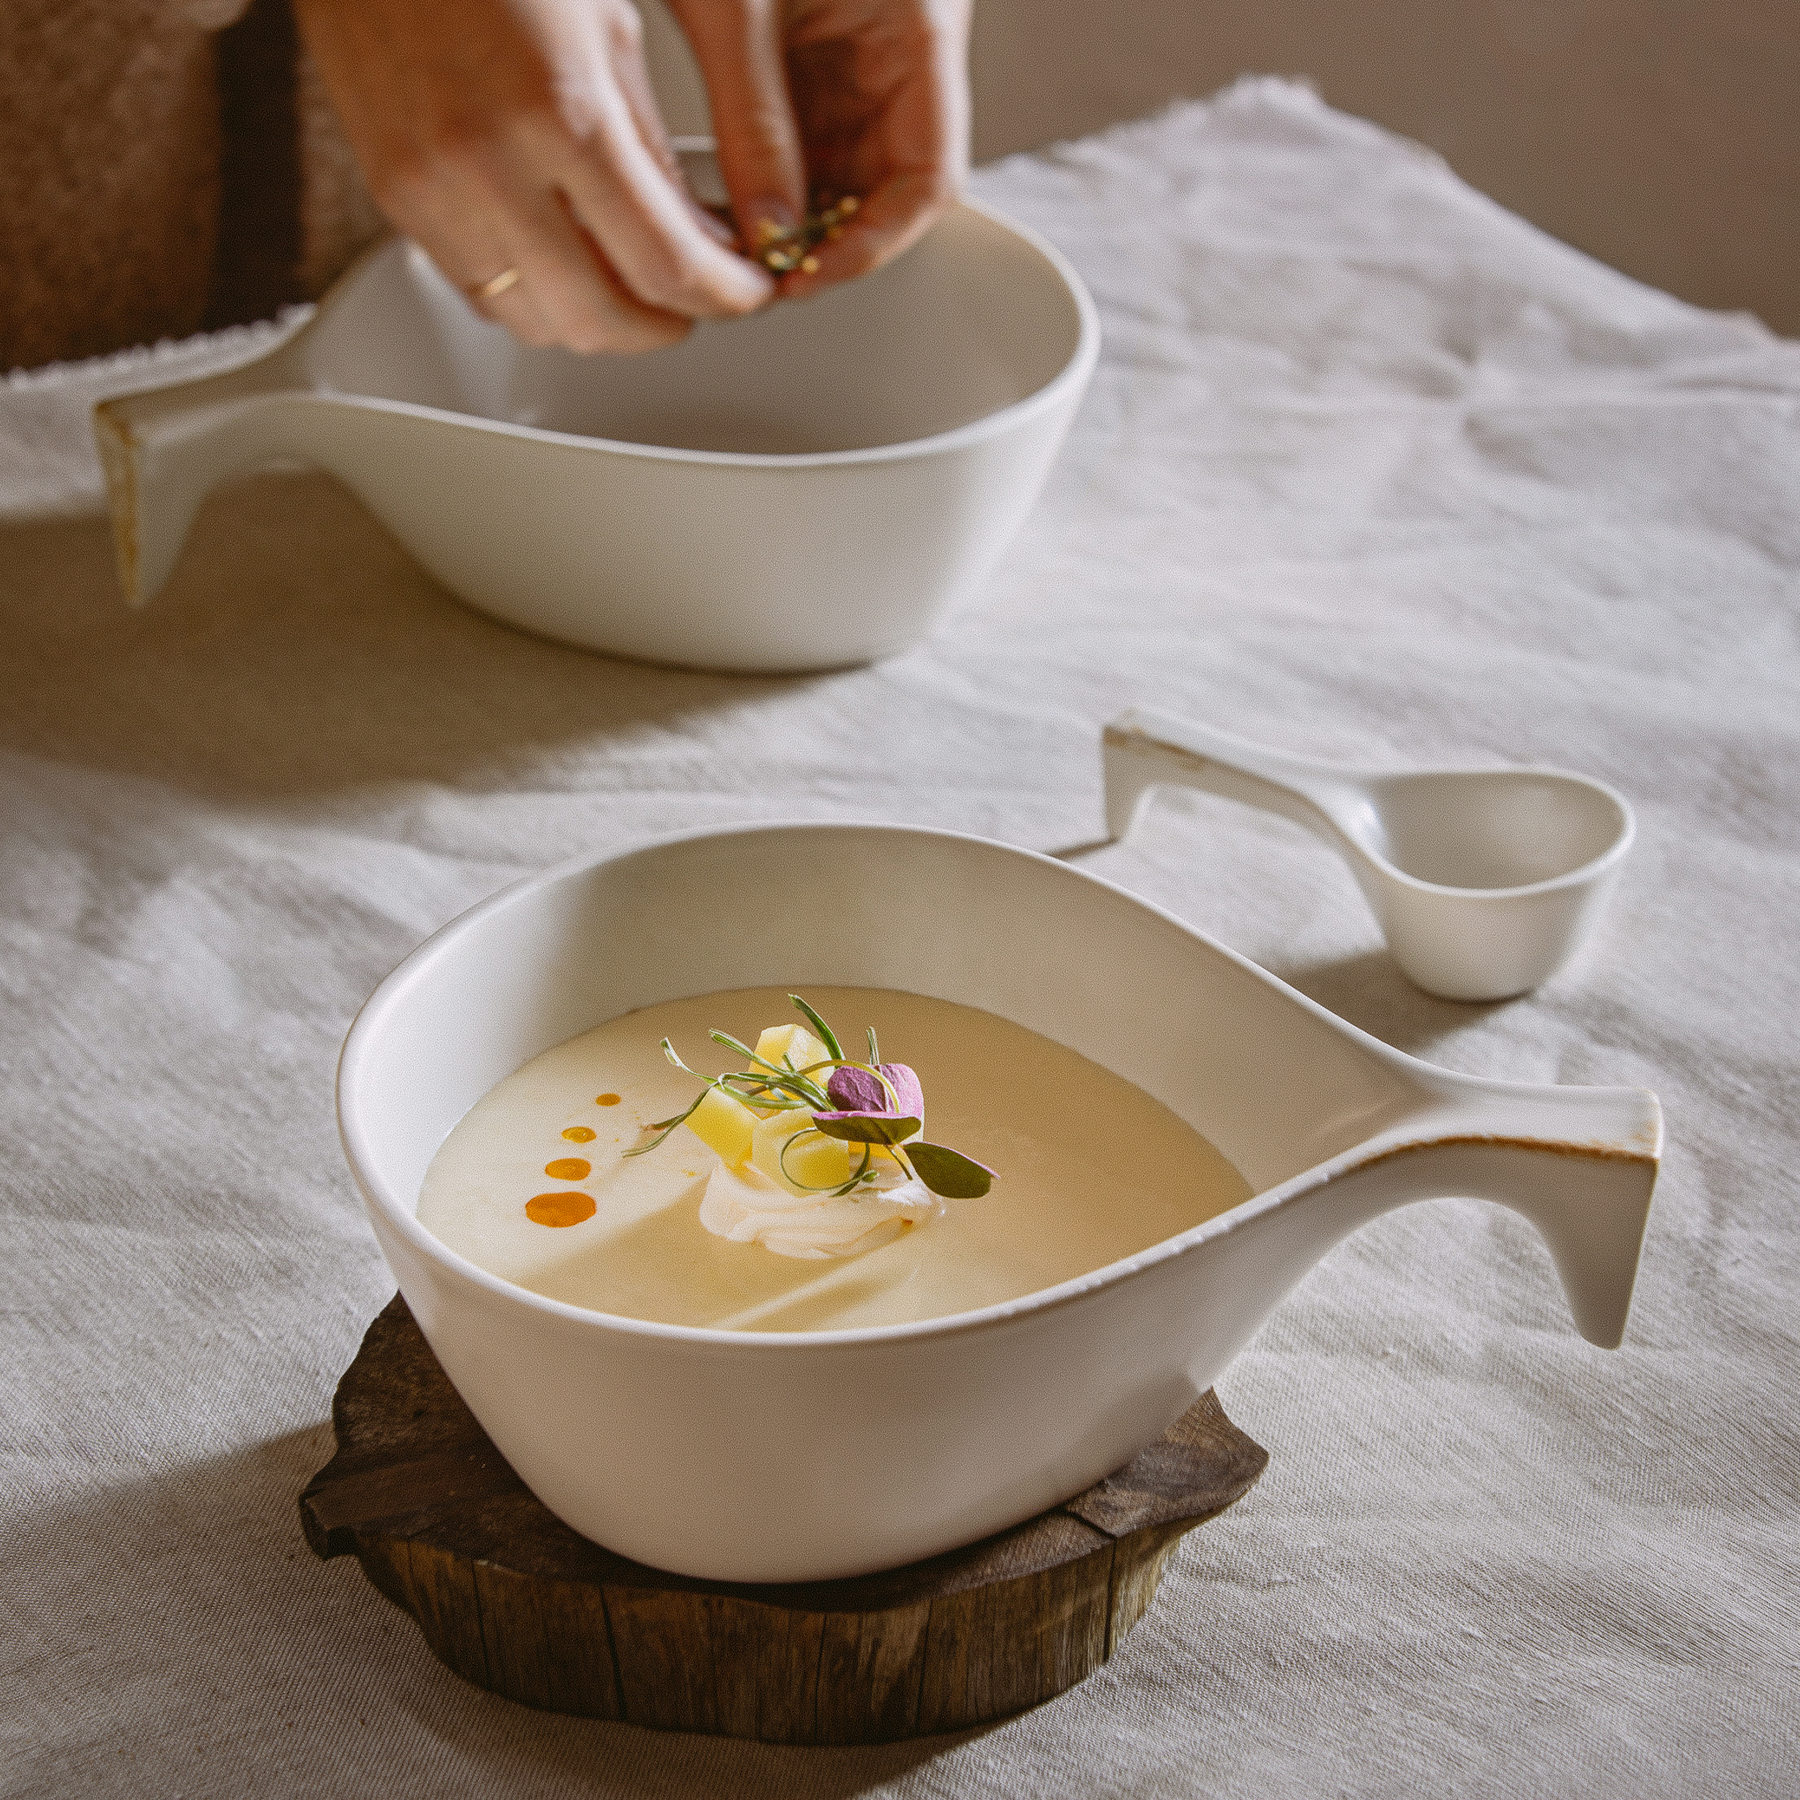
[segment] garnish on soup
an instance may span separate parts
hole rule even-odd
[[[924,1095],[917,1074],[906,1064],[881,1062],[875,1032],[867,1031],[868,1060],[848,1058],[835,1032],[803,998],[789,995],[807,1022],[764,1029],[754,1050],[722,1031],[710,1031],[711,1040],[745,1059],[744,1068],[713,1077],[689,1068],[666,1037],[661,1046],[669,1061],[704,1083],[699,1097],[683,1112],[648,1126],[657,1136],[624,1154],[645,1155],[684,1124],[720,1158],[701,1208],[701,1223],[717,1235],[800,1258],[858,1254],[937,1214],[943,1198],[972,1198],[988,1193],[995,1172],[959,1151],[923,1140]]]
[[[755,1068],[749,1059],[706,1042],[713,1024],[756,1046],[761,1022],[803,1019],[780,987],[703,993],[621,1014],[539,1054],[497,1084],[450,1132],[422,1182],[417,1219],[455,1252],[498,1279],[575,1308],[684,1327],[787,1334],[903,1325],[1004,1303],[1106,1267],[1241,1203],[1251,1189],[1214,1147],[1145,1091],[1063,1046],[982,1009],[895,990],[821,986],[805,996],[825,1018],[872,1022],[881,1040],[865,1067],[888,1055],[911,1055],[927,1097],[921,1137],[949,1144],[1004,1171],[983,1199],[941,1201],[922,1186],[834,1197],[742,1182],[749,1158],[728,1174],[694,1134],[680,1130],[654,1155],[622,1157],[711,1087],[664,1058],[661,1039],[709,1051],[707,1070]],[[590,1159],[592,1174],[568,1187],[541,1174],[553,1156]],[[812,1110],[886,1112],[898,1098],[880,1084],[877,1102]],[[841,1184],[862,1160],[861,1145],[839,1139]],[[811,1117],[802,1108],[770,1115],[786,1126]],[[922,1228],[891,1197],[911,1193]],[[793,1168],[816,1140],[804,1139],[788,1154]],[[797,1074],[810,1060],[790,1043]],[[876,1094],[838,1090],[857,1103]],[[832,1069],[814,1075],[829,1090]]]

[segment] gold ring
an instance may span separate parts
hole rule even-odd
[[[517,268],[510,267],[484,282],[473,285],[467,290],[473,298],[484,302],[492,300],[507,292],[523,278]]]

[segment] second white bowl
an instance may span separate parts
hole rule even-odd
[[[1094,309],[1072,268],[1036,236],[973,204],[961,204],[895,264],[808,302],[775,305],[747,319],[701,326],[678,347],[634,358],[527,349],[479,318],[415,247],[393,242],[346,275],[307,325],[273,354],[226,374],[115,398],[96,408],[96,432],[108,479],[122,586],[134,605],[152,597],[171,573],[200,500],[229,473],[277,460],[303,460],[336,474],[446,587],[494,617],[573,644],[652,661],[723,670],[804,671],[869,661],[913,644],[986,575],[1036,498],[1091,375],[1100,342]]]

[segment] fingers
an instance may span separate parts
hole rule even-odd
[[[784,278],[782,293],[796,299],[878,268],[917,241],[955,200],[967,173],[969,108],[966,56],[969,11],[965,0],[840,0],[840,5],[812,10],[788,46],[788,73],[814,177],[861,202],[848,224],[814,248],[807,267]]]
[[[691,200],[681,182],[643,67],[637,16],[626,0],[295,0],[301,27],[380,206],[466,293],[511,268],[521,279],[473,306],[532,344],[559,343],[580,351],[644,349],[676,340],[695,318],[749,311],[771,299],[775,286],[766,272],[730,249],[729,234]]]
[[[452,172],[439,168],[435,179],[389,196],[388,208],[400,228],[420,244],[482,316],[504,325],[528,345],[561,345],[581,353],[645,351],[677,342],[691,329],[688,317],[647,304],[622,281],[606,257],[572,217],[561,195],[503,157],[470,157]],[[517,270],[519,279],[491,298],[482,298],[473,291],[506,270]]]
[[[645,59],[641,52],[622,58],[614,72],[634,126],[669,182],[684,197],[690,217],[722,248],[733,249],[736,241],[733,230],[691,194],[678,156],[657,103]]]
[[[540,154],[553,165],[573,216],[600,247],[625,286],[646,305],[694,318],[727,317],[755,310],[773,297],[775,287],[768,273],[731,249],[637,134],[620,98],[617,111],[585,124],[583,144],[569,147],[555,140],[541,145]]]
[[[531,289],[523,284],[523,277],[502,293],[490,297],[482,293],[475,282],[460,282],[446,263],[446,252],[422,245],[448,279],[461,288],[472,310],[491,323],[501,324],[523,343],[540,347],[562,342],[557,326],[538,303]],[[517,264],[509,264],[501,273],[518,273]]]
[[[721,169],[743,240],[754,248],[765,238],[765,226],[786,234],[800,223],[806,209],[806,174],[798,124],[788,92],[779,0],[741,0],[722,6],[718,0],[671,0],[671,6],[693,49],[709,94]]]
[[[774,285],[767,272],[722,244],[684,188],[654,102],[642,56],[641,27],[634,12],[609,8],[586,15],[587,40],[561,59],[564,67],[587,71],[592,79],[563,87],[556,121],[530,120],[528,131],[536,153],[553,166],[574,215],[599,244],[627,287],[648,305],[694,317],[724,317],[754,310],[773,297]]]
[[[783,279],[781,289],[784,298],[802,299],[831,286],[865,275],[897,256],[923,236],[954,200],[957,191],[934,170],[903,171],[890,177],[860,204],[854,217],[835,238],[829,237],[814,246],[802,267]]]
[[[692,329],[691,319],[642,306],[602,264],[573,271],[523,251],[507,267],[519,271],[519,280],[496,297],[480,298],[474,282],[459,282],[473,310],[491,322],[503,325],[520,341],[535,347],[561,346],[581,354],[634,354],[666,347],[682,340]],[[426,246],[441,269],[450,259]]]

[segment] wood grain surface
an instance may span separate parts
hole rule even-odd
[[[1264,1470],[1267,1454],[1229,1422],[1211,1391],[1133,1461],[1065,1504],[1006,1532],[924,1562],[856,1579],[792,1585],[738,1585],[694,1580],[641,1566],[580,1536],[552,1515],[512,1472],[450,1384],[398,1295],[372,1325],[333,1402],[337,1452],[299,1499],[307,1541],[321,1558],[355,1554],[373,1585],[416,1619],[430,1648],[450,1669],[479,1686],[535,1707],[656,1727],[792,1743],[865,1743],[946,1732],[1018,1712],[1061,1693],[1102,1664],[1151,1603],[1162,1571],[1182,1534],[1239,1500]]]

